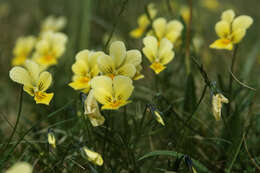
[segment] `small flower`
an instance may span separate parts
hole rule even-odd
[[[212,106],[213,114],[216,120],[219,121],[221,117],[221,113],[222,105],[223,103],[227,103],[229,102],[227,98],[222,95],[223,94],[217,93],[219,94],[213,95],[212,102]]]
[[[246,33],[246,30],[252,25],[253,21],[253,20],[250,16],[244,15],[239,16],[235,18],[235,14],[233,10],[227,10],[222,13],[221,19],[220,21],[216,23],[215,28],[217,34],[220,38],[210,45],[210,48],[219,49],[224,49],[231,50],[233,49],[233,45],[238,43],[242,40]]]
[[[128,99],[131,95],[134,88],[132,84],[132,80],[129,78],[125,76],[117,76],[112,79],[110,77],[104,76],[98,76],[100,77],[96,77],[91,80],[90,84],[93,89],[94,97],[95,95],[96,100],[102,104],[103,104],[102,109],[111,109],[113,110],[118,109],[123,106],[129,103]]]
[[[15,163],[12,167],[5,171],[7,172],[4,173],[31,173],[33,172],[33,168],[32,167],[29,163],[25,162],[19,162]]]
[[[168,39],[164,38],[160,41],[160,45],[157,39],[153,36],[148,36],[143,39],[144,47],[142,50],[145,55],[152,64],[149,66],[156,72],[154,73],[158,74],[166,68],[164,65],[168,64],[174,57],[174,53],[172,49],[173,49],[173,45]]]
[[[96,165],[101,166],[103,165],[103,161],[102,156],[98,153],[89,149],[88,148],[84,146],[83,148],[82,148],[88,160],[89,161]]]
[[[56,140],[55,136],[54,131],[49,129],[48,132],[48,143],[54,148],[56,148]]]
[[[69,86],[76,90],[81,90],[85,93],[87,93],[88,92],[90,88],[90,84],[89,83],[92,78],[98,75],[99,71],[97,64],[97,58],[103,53],[101,52],[92,52],[88,50],[81,50],[76,56],[76,61],[72,66],[72,70],[74,74],[72,80],[74,82],[69,83]]]
[[[153,105],[149,105],[148,108],[149,110],[155,118],[157,122],[164,126],[165,126],[164,120],[163,119],[161,115],[160,116],[161,112]]]
[[[88,94],[87,98],[84,103],[84,107],[85,111],[84,114],[87,115],[91,123],[94,127],[102,125],[104,123],[105,119],[101,114],[99,110],[98,104],[94,96],[94,94],[93,90],[90,90],[89,94]]]
[[[33,60],[35,60],[39,65],[47,67],[57,64],[57,61],[63,54],[64,53],[67,40],[67,36],[66,35],[62,33],[46,32],[45,32],[39,42],[37,42],[36,46],[36,50],[34,54],[33,55]]]
[[[166,19],[162,18],[157,18],[157,19],[153,21],[152,27],[154,32],[153,31],[153,35],[157,37],[160,42],[163,38],[167,38],[171,43],[175,43],[176,41],[180,36],[183,29],[183,27],[182,23],[176,20],[172,20],[167,23]]]
[[[210,10],[214,11],[218,9],[220,5],[218,1],[219,0],[201,0],[201,2],[200,2],[202,6]]]
[[[29,95],[34,96],[34,100],[35,100],[37,104],[44,104],[48,105],[52,98],[54,94],[52,93],[47,93],[45,92],[50,86],[52,82],[52,76],[49,72],[45,71],[40,71],[40,69],[39,65],[34,62],[28,59],[25,63],[25,68],[16,66],[11,69],[9,73],[10,78],[15,82],[16,82],[23,85],[23,90],[29,94]]]
[[[137,39],[141,37],[143,35],[150,23],[150,21],[147,15],[148,14],[143,14],[139,17],[138,18],[137,23],[138,21],[138,27],[130,32],[130,36]],[[148,6],[148,12],[152,20],[156,15],[157,13],[157,11],[154,7],[154,4],[152,3],[151,2]]]
[[[29,37],[21,37],[17,40],[13,51],[14,57],[12,60],[12,65],[14,66],[23,65],[28,58],[30,54],[33,49],[36,42],[36,38],[32,36],[27,36]]]
[[[120,75],[126,76],[132,78],[132,79],[139,75],[140,76],[140,66],[142,60],[142,56],[139,50],[128,50],[127,52],[124,43],[120,41],[116,41],[111,44],[110,49],[109,55],[104,54],[100,55],[97,62],[98,64],[99,69],[102,73],[102,74],[110,77],[113,79],[115,76]]]
[[[49,16],[42,22],[41,27],[41,32],[45,32],[49,31],[56,32],[61,31],[65,26],[67,22],[66,18],[63,16],[59,17],[51,16],[53,15]]]

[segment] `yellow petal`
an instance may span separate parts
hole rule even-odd
[[[38,91],[40,92],[35,92],[34,100],[35,100],[37,104],[42,104],[49,105],[49,103],[53,97],[54,94],[53,93],[49,93]]]
[[[98,63],[99,70],[104,74],[114,74],[115,72],[115,67],[114,62],[112,58],[113,57],[107,56],[109,55],[101,54],[103,55],[99,56],[97,63]]]
[[[173,45],[169,40],[164,38],[160,43],[159,50],[159,60],[162,65],[168,64],[174,57],[174,52],[172,51]]]
[[[222,103],[227,103],[229,102],[228,99],[221,94],[215,94],[217,95],[213,95],[212,102],[212,106],[213,114],[216,120],[219,121],[221,117]]]
[[[142,28],[139,27],[135,29],[130,32],[130,36],[136,39],[140,38],[143,34],[144,32],[143,28]]]
[[[128,64],[129,63],[135,65],[133,66],[137,66],[141,63],[142,59],[142,56],[139,50],[129,50],[128,52],[127,50],[126,56],[126,60],[125,58],[124,64]]]
[[[236,31],[232,33],[232,40],[234,43],[238,43],[242,40],[246,33],[246,30],[244,29],[236,29],[238,30],[234,30]]]
[[[52,76],[49,72],[45,71],[41,73],[38,81],[37,84],[38,91],[46,91],[50,86],[52,82]]]
[[[49,132],[48,135],[48,142],[51,146],[52,145],[53,148],[56,148],[56,140],[55,136],[53,132]]]
[[[88,73],[89,69],[88,65],[87,65],[86,61],[82,60],[84,59],[80,59],[76,61],[72,66],[72,70],[74,74],[84,76]]]
[[[221,16],[221,20],[223,20],[229,23],[231,23],[233,20],[235,16],[235,14],[233,10],[231,9],[224,11]]]
[[[158,37],[159,41],[166,33],[166,25],[167,23],[165,19],[163,18],[159,18],[155,20],[154,21],[152,25],[157,37]]]
[[[226,38],[230,33],[230,24],[227,22],[223,20],[221,22],[220,20],[217,24],[216,22],[215,29],[215,30],[217,34],[220,38]]]
[[[155,8],[155,4],[153,3],[149,3],[148,6],[148,12],[150,16],[152,19],[156,16],[157,12],[157,10]]]
[[[104,53],[100,51],[95,52],[91,51],[93,52],[90,52],[88,59],[88,64],[90,68],[95,68],[93,67],[97,66],[97,62],[98,58],[104,54]]]
[[[18,162],[16,163],[12,166],[12,167],[8,169],[5,173],[32,173],[33,170],[31,165],[25,162]]]
[[[110,47],[110,56],[113,58],[114,62],[116,68],[120,66],[123,62],[125,58],[126,54],[126,49],[124,43],[121,41],[116,41],[112,43]]]
[[[86,50],[82,50],[76,54],[76,61],[82,60],[85,61],[87,60],[90,52],[89,50],[85,49]]]
[[[103,110],[118,110],[119,108],[128,104],[132,102],[130,101],[117,101],[117,102],[110,104],[112,103],[106,104],[105,104],[100,108]]]
[[[40,68],[38,64],[35,62],[31,60],[26,60],[25,65],[26,69],[27,69],[29,74],[32,78],[33,79],[31,80],[36,82],[39,77],[40,72]]]
[[[232,29],[235,33],[235,31],[240,29],[245,30],[249,28],[252,24],[253,23],[253,19],[249,16],[245,15],[241,15],[241,16],[236,17],[232,24]]]
[[[150,65],[151,70],[152,68],[156,74],[158,74],[166,68],[166,67],[161,64],[157,62],[155,62]]]
[[[233,44],[230,40],[226,39],[219,39],[217,40],[209,46],[211,47],[209,48],[219,49],[223,49],[232,50],[233,48]]]
[[[88,89],[89,91],[90,87],[90,84],[89,86],[90,79],[88,77],[80,76],[75,76],[75,78],[73,78],[73,82],[69,83],[69,86],[76,90]],[[87,90],[84,91],[87,92]]]
[[[25,86],[24,84],[23,89],[23,90],[29,94],[29,95],[34,96],[34,88],[30,86]]]
[[[25,63],[26,59],[26,57],[24,56],[18,56],[13,58],[11,64],[12,62],[12,66],[16,66],[23,65]]]
[[[164,127],[165,125],[165,124],[161,116],[158,111],[154,111],[154,115],[156,116],[156,121],[163,125]]]
[[[21,67],[14,67],[10,70],[9,75],[10,77],[13,81],[18,83],[21,84],[28,86],[32,86],[32,83],[31,78],[27,70]]]
[[[117,74],[120,75],[126,76],[131,78],[134,77],[135,73],[136,75],[136,69],[134,65],[132,64],[126,64],[124,65],[118,69]]]
[[[144,47],[142,50],[145,55],[151,63],[154,62],[156,57],[157,57],[158,47],[158,43],[157,39],[153,36],[148,36],[143,39]]]
[[[133,84],[132,86],[132,81],[129,77],[121,76],[116,76],[113,80],[113,84],[115,96],[116,99],[119,100],[125,101],[128,100],[128,99],[131,95],[134,88]]]
[[[173,20],[169,22],[166,27],[166,38],[168,38],[173,44],[181,34],[182,30],[183,30],[183,26],[182,23],[176,20]]]
[[[91,150],[86,147],[83,147],[83,149],[85,153],[88,160],[93,163],[99,166],[102,166],[103,165],[103,161],[102,156],[98,153]]]

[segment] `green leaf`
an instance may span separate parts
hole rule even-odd
[[[155,156],[166,155],[164,156],[180,157],[186,155],[184,154],[173,151],[165,150],[156,150],[158,151],[153,151],[146,154],[137,160],[140,161],[147,158]],[[196,160],[192,158],[191,158],[194,165],[200,172],[201,170],[201,173],[210,173],[210,171],[202,164],[197,160]]]

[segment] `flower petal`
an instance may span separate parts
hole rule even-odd
[[[114,74],[115,72],[115,67],[114,62],[111,56],[110,56],[103,54],[101,55],[100,55],[97,62],[98,64],[99,70],[104,74]]]
[[[169,63],[174,57],[174,52],[172,51],[173,45],[169,40],[164,38],[160,43],[159,52],[159,59],[161,64],[164,65]]]
[[[217,22],[215,26],[215,30],[217,34],[220,38],[226,38],[230,33],[230,24],[227,22],[223,20],[218,22]]]
[[[53,93],[49,93],[43,92],[39,91],[41,92],[35,92],[34,100],[35,100],[37,104],[42,104],[49,105],[49,103],[52,99],[54,94]]]
[[[235,43],[239,43],[244,37],[246,33],[246,30],[244,29],[239,29],[235,30],[232,34],[232,41]]]
[[[52,76],[49,72],[45,71],[41,73],[38,81],[37,84],[38,91],[46,91],[50,86],[52,82]]]
[[[31,60],[26,60],[25,65],[26,69],[28,70],[29,74],[32,78],[32,80],[36,82],[39,77],[40,71],[41,73],[39,65],[35,62]]]
[[[126,60],[125,58],[124,64],[128,64],[129,63],[135,65],[133,66],[137,66],[141,63],[142,59],[142,56],[139,50],[129,50],[128,52],[127,50],[126,56]]]
[[[119,100],[124,101],[128,100],[128,99],[131,95],[134,88],[134,86],[132,84],[132,80],[129,78],[125,76],[116,76],[113,80],[113,85],[115,94],[115,98]]]
[[[235,16],[235,14],[233,10],[231,9],[224,11],[221,16],[221,20],[223,20],[229,23],[231,23],[233,20]]]
[[[73,73],[77,75],[84,76],[88,73],[89,69],[88,64],[87,66],[87,62],[82,59],[77,60],[72,66],[72,69]]]
[[[112,43],[110,47],[110,55],[114,61],[115,66],[116,68],[120,66],[123,62],[125,58],[126,54],[126,49],[124,43],[121,41],[116,41]]]
[[[117,74],[120,75],[126,76],[131,78],[134,77],[135,73],[136,75],[136,69],[134,65],[132,64],[126,64],[124,65],[118,69]]]
[[[148,36],[143,39],[144,47],[142,50],[145,55],[151,63],[154,62],[156,57],[157,57],[158,47],[158,43],[157,39],[153,36]]]
[[[13,81],[18,83],[21,84],[28,86],[32,86],[33,85],[31,79],[31,78],[27,70],[21,67],[14,67],[10,70],[9,75],[10,77]]]
[[[236,17],[232,24],[232,30],[235,32],[240,29],[245,30],[247,29],[252,25],[253,21],[252,17],[246,15],[243,15]]]
[[[159,18],[155,20],[154,21],[152,25],[157,37],[158,37],[159,41],[166,33],[166,27],[167,21],[163,18]]]
[[[219,49],[223,49],[232,50],[233,48],[233,44],[230,40],[226,39],[219,39],[217,40],[209,46],[211,47],[209,48]]]

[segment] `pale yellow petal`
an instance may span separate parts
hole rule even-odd
[[[98,88],[103,88],[110,93],[112,93],[112,79],[106,76],[97,76],[99,77],[94,77],[90,82],[91,88],[95,89]]]
[[[35,62],[31,60],[26,60],[25,65],[26,69],[27,69],[29,74],[32,78],[33,79],[31,80],[36,82],[39,77],[40,71],[41,73],[39,65]]]
[[[159,41],[166,33],[166,27],[167,21],[163,18],[159,18],[155,20],[154,21],[152,25],[157,37],[158,37]]]
[[[132,81],[129,77],[121,76],[116,76],[113,81],[113,85],[115,94],[115,98],[119,100],[125,101],[128,100],[128,99],[131,95],[134,88],[133,84],[132,86]]]
[[[232,34],[232,41],[235,43],[239,43],[244,37],[246,33],[246,30],[244,29],[239,29],[235,30]]]
[[[231,40],[225,39],[219,39],[217,40],[210,45],[210,48],[218,49],[222,49],[231,50],[233,49],[233,42],[232,44]]]
[[[103,165],[103,161],[102,156],[98,153],[88,149],[87,147],[83,147],[83,149],[86,155],[88,160],[93,163],[99,166],[102,166]]]
[[[5,173],[32,173],[33,169],[31,165],[29,163],[23,162],[19,162],[15,163],[12,167],[8,169]]]
[[[31,78],[27,70],[21,67],[14,67],[10,70],[9,75],[10,77],[13,81],[18,83],[21,84],[28,86],[32,86],[33,85],[31,79]]]
[[[114,62],[111,56],[110,56],[103,54],[100,56],[99,57],[97,61],[99,69],[103,74],[114,74],[115,72],[115,67]]]
[[[126,49],[124,43],[121,41],[116,41],[112,43],[110,47],[110,55],[114,61],[115,66],[116,68],[120,66],[123,62],[125,58],[126,54]]]
[[[183,24],[177,20],[173,20],[169,22],[166,27],[166,33],[173,32],[171,31],[177,32],[181,32],[183,29]]]
[[[85,49],[86,50],[82,50],[76,54],[76,61],[82,60],[85,61],[87,60],[90,52],[89,50]]]
[[[37,84],[38,91],[46,91],[50,86],[52,82],[52,75],[48,72],[46,71],[41,73],[38,81]]]
[[[236,17],[232,24],[232,30],[235,32],[240,29],[245,30],[247,29],[252,25],[253,21],[252,17],[246,15],[243,15]]]
[[[126,64],[124,65],[117,70],[117,74],[120,75],[126,76],[131,78],[134,77],[135,73],[136,75],[136,69],[134,65],[132,64]]]
[[[158,43],[157,39],[153,36],[148,36],[143,39],[144,47],[142,50],[145,55],[151,63],[154,62],[156,57],[157,57],[158,49]]]
[[[216,22],[215,29],[215,30],[217,34],[220,38],[226,38],[230,33],[230,24],[227,22],[223,20],[221,22],[220,20],[217,24]]]
[[[141,37],[142,36],[144,32],[143,28],[137,27],[139,28],[134,29],[130,32],[130,36],[133,38],[137,39]]]
[[[84,76],[88,73],[89,68],[85,61],[81,59],[79,60],[77,60],[72,66],[72,70],[74,74]]]
[[[103,52],[99,51],[97,52],[90,52],[88,59],[88,64],[90,68],[95,68],[93,67],[97,66],[97,62],[98,58],[104,54]]]
[[[159,60],[162,65],[168,64],[174,57],[174,52],[172,51],[173,47],[173,45],[169,40],[164,38],[160,43],[159,52]]]
[[[233,20],[235,16],[235,12],[231,9],[224,11],[221,16],[221,20],[223,20],[229,23],[231,23]]]
[[[25,86],[24,84],[23,89],[23,90],[29,94],[29,95],[34,96],[34,88],[30,86]]]
[[[137,66],[141,63],[142,59],[142,56],[139,50],[129,50],[128,52],[127,50],[126,56],[126,60],[125,58],[124,64],[128,64],[129,63],[135,65],[133,66]]]

